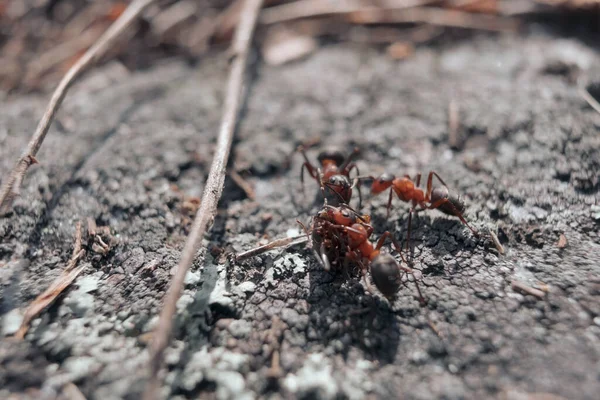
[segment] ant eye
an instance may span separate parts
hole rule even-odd
[[[349,218],[350,216],[349,212],[345,210],[344,209],[341,213],[344,218]]]

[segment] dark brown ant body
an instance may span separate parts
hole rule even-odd
[[[409,212],[407,239],[407,247],[410,240],[412,213],[428,209],[436,209],[448,215],[458,217],[462,223],[466,226],[477,236],[478,232],[468,224],[463,215],[465,210],[465,204],[462,196],[455,193],[450,192],[446,184],[436,172],[432,171],[428,174],[427,187],[425,192],[419,187],[422,175],[418,173],[414,181],[407,175],[400,178],[388,173],[383,174],[378,178],[374,178],[371,189],[371,194],[380,194],[389,188],[389,197],[387,207],[388,218],[394,192],[400,200],[407,202],[411,202],[412,206]],[[434,175],[440,181],[441,186],[433,187],[433,179]]]
[[[306,154],[304,147],[300,146],[298,150],[302,155],[305,160],[301,168],[300,179],[304,191],[304,170],[306,169],[311,177],[316,180],[322,190],[328,189],[336,195],[336,200],[340,200],[342,203],[349,204],[354,186],[350,174],[352,170],[356,170],[357,176],[359,173],[358,167],[352,160],[359,152],[357,148],[346,158],[341,151],[334,149],[328,149],[321,152],[318,156],[319,167],[316,167],[310,162]],[[359,196],[359,206],[361,201],[361,197],[360,188],[357,188]]]

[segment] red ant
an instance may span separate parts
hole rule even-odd
[[[234,258],[239,261],[278,247],[300,243],[308,240],[319,262],[325,270],[329,271],[333,265],[341,265],[346,269],[350,263],[356,264],[361,271],[365,285],[371,294],[375,291],[366,279],[366,274],[370,270],[373,281],[378,290],[388,299],[392,299],[399,290],[402,283],[402,272],[413,274],[413,270],[400,264],[389,254],[382,254],[381,250],[387,238],[391,236],[390,232],[385,232],[375,245],[369,239],[373,231],[369,215],[360,215],[347,205],[336,207],[325,205],[313,219],[310,230],[298,221],[305,231],[306,235],[276,240],[270,243],[239,254]],[[404,263],[406,263],[401,251],[401,247],[396,241],[391,239],[396,250],[400,255]],[[417,282],[415,281],[420,300],[423,305],[424,300]]]
[[[311,177],[319,183],[322,191],[326,188],[333,192],[344,203],[349,204],[352,196],[352,191],[358,182],[355,178],[354,184],[351,184],[350,173],[354,168],[359,176],[359,171],[357,165],[351,160],[359,153],[359,149],[355,148],[351,154],[346,158],[341,151],[334,149],[328,149],[319,153],[318,157],[319,167],[315,167],[309,160],[303,146],[299,146],[297,150],[301,153],[305,161],[301,167],[300,180],[302,184],[302,189],[304,193],[304,170],[306,169]],[[361,192],[359,187],[357,187],[359,198],[359,207],[362,200]]]
[[[393,195],[394,192],[400,200],[413,203],[409,213],[407,239],[407,248],[410,240],[412,213],[428,209],[436,209],[448,215],[458,217],[464,225],[468,227],[474,235],[479,235],[478,231],[471,227],[464,218],[465,204],[463,199],[460,195],[450,192],[447,185],[436,172],[432,171],[428,175],[426,192],[419,188],[422,174],[418,173],[414,182],[407,174],[398,178],[391,174],[387,173],[382,174],[379,178],[374,178],[371,189],[371,194],[378,194],[390,188],[387,206],[387,217],[389,217]],[[433,178],[434,176],[441,182],[442,186],[433,187]],[[418,205],[421,209],[416,209]]]
[[[391,233],[387,230],[374,245],[369,239],[373,232],[369,215],[360,215],[348,206],[334,207],[325,205],[315,218],[313,222],[311,239],[313,243],[320,246],[319,253],[315,251],[317,258],[326,270],[330,269],[328,250],[336,250],[336,262],[343,257],[343,264],[346,269],[349,263],[355,263],[360,269],[365,285],[370,292],[374,293],[373,289],[366,279],[366,275],[369,270],[376,287],[386,298],[392,299],[400,289],[401,281],[401,271],[413,274],[413,270],[400,264],[389,254],[382,254],[381,250],[387,238],[391,238]],[[405,264],[406,262],[401,251],[401,246],[392,238],[392,243]],[[415,282],[421,303],[425,302],[416,280]],[[328,248],[332,243],[336,243],[333,248]]]

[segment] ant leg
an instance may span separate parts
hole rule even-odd
[[[412,275],[419,296],[419,300],[422,306],[426,304],[425,298],[423,296],[412,268],[403,266],[402,264],[398,264],[399,268],[407,273]],[[402,247],[400,243],[392,237],[392,244],[396,251],[400,256],[402,260],[405,264],[409,265],[404,257],[402,253]]]
[[[368,281],[367,276],[367,268],[361,263],[363,262],[359,262],[358,265],[361,270],[362,278],[364,284],[368,292],[372,295],[376,295],[377,291],[375,287]]]
[[[415,210],[415,206],[413,203],[413,205],[409,210],[408,224],[407,237],[407,249],[406,247],[407,252],[410,252],[410,244],[412,225],[412,217],[413,213]]]
[[[323,178],[324,176],[321,169],[319,168],[318,167],[317,172],[318,182],[319,184],[323,199],[324,199],[324,206],[327,206],[328,204],[325,189],[326,184],[324,182]]]
[[[389,196],[387,205],[387,209],[386,220],[389,219],[390,212],[392,203],[393,195],[393,190],[394,189],[390,188]]]
[[[324,244],[321,244],[320,249],[320,259],[323,267],[326,271],[330,271],[331,267],[329,260],[325,251],[325,247]]]
[[[418,173],[415,178],[416,184],[415,186],[418,187],[420,186],[421,177],[421,173]]]
[[[300,220],[296,220],[296,221],[301,227],[304,231],[306,235],[306,236],[310,238],[310,234],[308,229],[306,227]]]
[[[353,159],[358,155],[360,151],[358,147],[355,147],[353,151],[339,167],[340,172],[341,171],[345,171],[347,176],[349,173],[353,166],[355,166],[354,163],[351,167],[350,165]]]
[[[428,175],[427,184],[427,189],[425,197],[425,201],[429,201],[431,197],[430,196],[432,192],[433,189],[432,182],[434,176],[437,178],[444,187],[448,188],[447,184],[444,181],[435,171],[430,171]]]
[[[362,196],[360,186],[360,181],[357,175],[357,177],[354,178],[351,188],[352,189],[356,188],[357,192],[358,192],[359,200],[358,209],[362,208]],[[358,167],[357,170],[358,172]]]
[[[317,179],[317,169],[311,164],[307,161],[305,162],[304,162],[301,168],[300,179],[302,187],[302,190],[303,194],[305,190],[304,183],[304,170],[306,169],[311,177],[314,179]]]
[[[378,241],[375,247],[375,251],[379,251],[383,246],[385,242],[386,239],[391,236],[391,233],[389,231],[385,231],[387,232],[384,232]]]
[[[305,150],[303,146],[298,146],[297,151],[301,153],[305,161],[304,162],[301,169],[300,179],[302,184],[302,190],[304,194],[304,169],[306,168],[313,179],[316,179],[317,177],[316,173],[316,169],[312,164],[308,158],[306,154]]]

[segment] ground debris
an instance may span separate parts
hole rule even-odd
[[[546,295],[546,292],[542,290],[536,289],[530,286],[529,286],[523,282],[516,280],[512,280],[511,285],[512,289],[523,294],[526,294],[531,295],[539,299],[544,299]]]
[[[82,249],[82,231],[81,222],[78,222],[76,228],[75,242],[72,256],[61,274],[46,290],[35,299],[25,311],[24,318],[19,329],[14,336],[16,339],[23,339],[29,328],[30,322],[47,307],[54,302],[59,295],[70,285],[85,268],[88,265],[77,266],[78,262],[85,254],[85,250]]]

